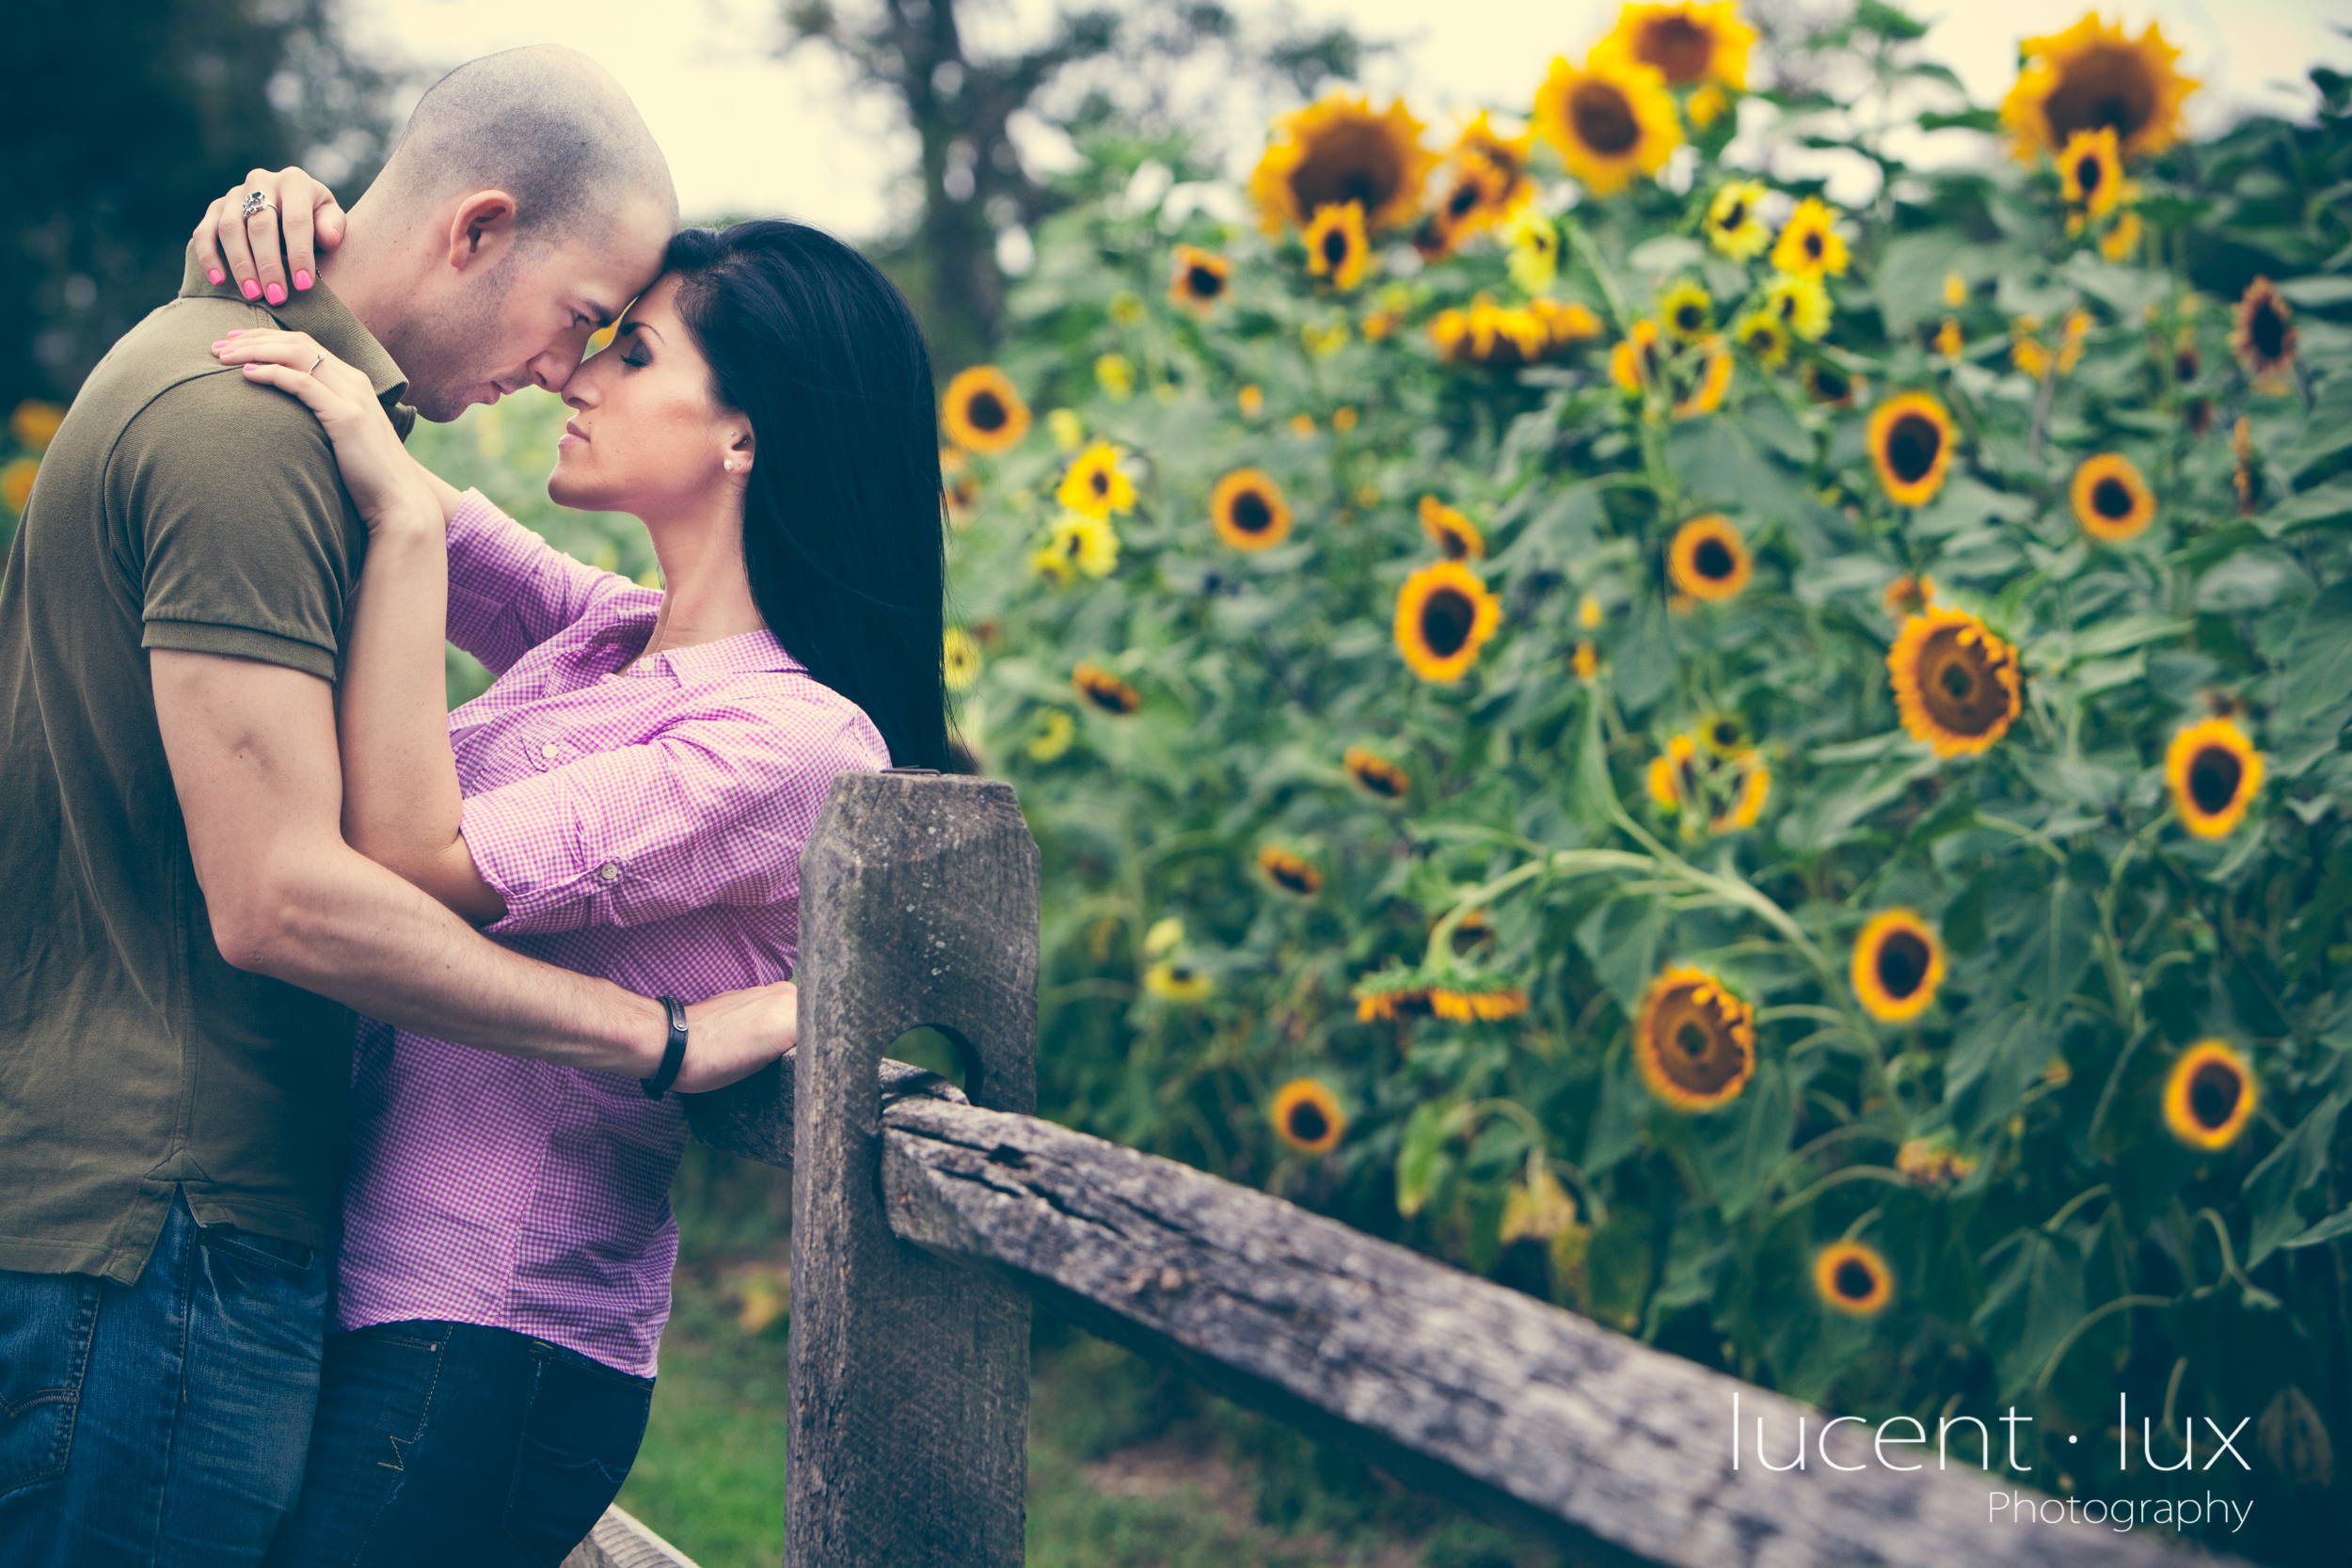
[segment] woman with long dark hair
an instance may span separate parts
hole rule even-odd
[[[802,225],[766,220],[675,235],[662,274],[559,391],[571,410],[548,491],[560,504],[639,516],[663,568],[659,592],[569,560],[488,503],[427,473],[402,447],[365,377],[299,333],[241,332],[215,345],[219,359],[305,402],[323,422],[371,540],[348,624],[338,699],[348,841],[507,943],[652,993],[691,998],[787,977],[796,955],[799,851],[837,771],[946,765],[941,495],[932,385],[921,333],[898,291],[854,250]],[[677,1238],[666,1194],[687,1133],[676,1100],[645,1085],[473,1050],[362,1021],[357,1047],[337,1292],[304,1491],[278,1535],[272,1563],[559,1562],[615,1496],[644,1433]],[[444,634],[497,674],[486,693],[451,713],[441,702]],[[288,170],[277,194],[309,210],[301,176]]]

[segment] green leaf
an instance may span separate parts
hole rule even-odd
[[[2340,702],[2352,688],[2352,582],[2343,582],[2322,594],[2310,604],[2299,620],[2285,657],[2286,679],[2280,718],[2286,724],[2297,723]]]
[[[2318,1180],[2328,1168],[2329,1146],[2346,1097],[2338,1093],[2328,1095],[2304,1117],[2293,1132],[2247,1177],[2244,1191],[2253,1223],[2244,1268],[2254,1269],[2278,1246],[2305,1227],[2295,1203],[2296,1196]]]
[[[2323,1219],[2300,1233],[2278,1244],[2282,1249],[2298,1249],[2329,1242],[2352,1232],[2352,1205]]]
[[[1576,936],[1597,974],[1629,1018],[1635,1014],[1657,970],[1657,953],[1666,927],[1667,913],[1649,897],[1615,897],[1603,904],[1581,924]]]
[[[2260,515],[2255,522],[2271,537],[2330,524],[2352,515],[2352,481],[2337,480],[2288,497]]]
[[[2026,1090],[2035,1082],[2055,1047],[2054,1033],[2028,1004],[2018,1003],[1974,1020],[1956,1038],[1946,1069],[1946,1102],[1954,1122],[1968,1136],[2006,1120],[2016,1109]]]
[[[2015,1253],[1972,1319],[1994,1355],[1997,1375],[1998,1401],[2010,1403],[2030,1389],[2049,1359],[2085,1314],[2084,1260],[2073,1238],[2032,1230],[2017,1233]]]
[[[1459,1106],[1454,1101],[1425,1101],[1415,1109],[1406,1123],[1396,1165],[1396,1206],[1400,1214],[1409,1218],[1425,1206],[1453,1164],[1443,1152],[1443,1145],[1454,1130]]]
[[[1785,1070],[1778,1062],[1767,1061],[1758,1066],[1741,1098],[1721,1111],[1697,1117],[1699,1167],[1725,1219],[1738,1219],[1754,1202],[1788,1150],[1795,1122],[1793,1098]]]
[[[2311,309],[2322,309],[2352,302],[2352,277],[2333,276],[2312,276],[2286,280],[2277,285],[2280,293],[2293,304]]]

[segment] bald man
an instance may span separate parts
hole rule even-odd
[[[414,411],[439,421],[524,386],[562,387],[585,345],[656,275],[676,212],[667,166],[619,85],[575,52],[531,48],[461,66],[426,95],[330,259],[278,276],[233,276],[195,245],[182,293],[134,328],[92,372],[48,451],[0,583],[0,1559],[10,1564],[258,1564],[298,1489],[315,1399],[330,1275],[354,1010],[431,1036],[653,1083],[675,1038],[660,1002],[514,954],[342,843],[334,699],[341,629],[367,542],[321,427],[303,405],[219,365],[208,346],[232,328],[297,328],[367,373],[405,435]],[[791,989],[778,986],[694,1003],[677,1089],[715,1088],[774,1059],[793,1037]]]

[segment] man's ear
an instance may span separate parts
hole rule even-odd
[[[453,269],[464,271],[487,261],[494,262],[510,252],[516,239],[516,204],[514,198],[502,190],[487,189],[469,194],[457,205],[451,216],[447,238],[447,261]]]

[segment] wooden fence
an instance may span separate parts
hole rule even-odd
[[[787,1568],[1006,1568],[1022,1560],[1032,1302],[1498,1522],[1549,1537],[1581,1563],[1682,1567],[2161,1568],[2185,1559],[2149,1531],[2090,1523],[1960,1456],[1979,1444],[1973,1422],[1955,1427],[1950,1469],[1938,1466],[1937,1444],[1883,1447],[1851,1425],[1263,1194],[1034,1117],[1039,855],[1007,784],[974,779],[892,772],[838,778],[802,862],[802,1043],[792,1057],[729,1089],[687,1101],[695,1134],[710,1144],[794,1169]],[[687,1560],[617,1509],[572,1556],[566,1568],[665,1568]],[[964,1061],[964,1090],[882,1054],[906,1031],[925,1024],[947,1034]]]

